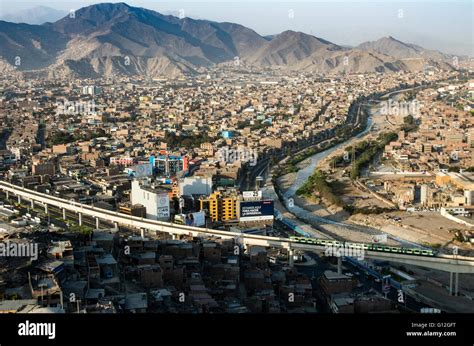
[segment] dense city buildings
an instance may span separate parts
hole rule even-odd
[[[264,37],[242,26],[165,16],[123,4],[104,4],[86,9],[111,25],[105,28],[90,19],[68,27],[68,18],[39,27],[65,45],[59,56],[45,51],[41,66],[26,71],[22,65],[7,70],[8,56],[0,58],[0,84],[0,314],[52,313],[90,314],[159,313],[168,314],[239,313],[265,314],[349,314],[474,313],[474,80],[472,60],[406,44],[391,37],[353,47],[342,47],[311,35],[291,31]],[[141,54],[123,56],[124,50],[114,48],[120,42],[132,45]],[[0,20],[0,47],[15,39],[6,33]],[[94,42],[92,58],[83,40],[87,37]],[[35,51],[45,43],[31,39]],[[129,18],[138,18],[129,33]],[[151,60],[164,51],[166,60]],[[159,30],[145,45],[141,40]],[[96,48],[110,51],[106,58]]]
[[[472,81],[453,83],[434,90],[430,85],[453,75],[441,71],[435,76],[424,73],[341,75],[316,79],[308,75],[281,75],[262,73],[251,78],[228,71],[215,70],[207,79],[194,78],[184,81],[117,78],[113,80],[53,82],[38,80],[18,83],[6,78],[2,81],[3,150],[2,155],[3,179],[28,189],[130,216],[197,227],[208,227],[246,234],[287,236],[296,231],[276,218],[275,201],[262,193],[268,183],[259,176],[276,158],[319,142],[324,131],[341,129],[348,120],[350,105],[357,99],[412,85],[427,85],[416,96],[416,107],[395,114],[382,103],[379,108],[389,122],[402,127],[410,116],[410,126],[397,131],[397,139],[387,142],[380,153],[384,166],[382,171],[372,171],[357,182],[404,211],[413,208],[438,208],[441,214],[468,224],[473,190],[469,169],[472,165],[470,103],[463,101],[473,92]],[[327,259],[319,275],[298,268],[316,265],[315,258],[304,253],[253,246],[242,248],[236,241],[172,236],[123,226],[103,220],[71,215],[51,206],[46,214],[34,204],[16,204],[10,207],[6,198],[1,210],[5,218],[1,235],[4,241],[19,242],[15,236],[31,230],[50,229],[46,236],[34,233],[21,239],[44,248],[34,266],[26,259],[24,272],[13,280],[6,270],[2,273],[4,302],[0,303],[1,312],[24,312],[47,308],[65,312],[81,311],[92,312],[289,312],[330,311],[335,313],[388,311],[400,309],[365,279],[359,278]],[[64,301],[72,292],[80,303]],[[49,288],[38,292],[38,279]],[[19,265],[8,260],[6,269]]]

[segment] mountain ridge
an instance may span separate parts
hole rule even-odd
[[[391,36],[363,43],[356,47],[347,48],[318,37],[301,32],[287,30],[275,35],[261,36],[253,30],[237,23],[217,22],[202,19],[180,18],[143,8],[130,6],[125,3],[102,3],[81,8],[55,22],[40,25],[18,24],[0,21],[0,48],[3,60],[21,71],[40,71],[55,75],[86,77],[95,77],[115,74],[161,76],[175,77],[184,75],[201,73],[215,65],[232,63],[237,57],[243,66],[262,68],[276,68],[290,71],[337,72],[390,72],[420,70],[427,64],[446,69],[454,68],[447,62],[451,56],[399,41]],[[17,57],[21,59],[21,64],[15,64]],[[409,61],[416,58],[421,61]]]
[[[21,10],[11,13],[6,13],[0,16],[0,20],[2,20],[14,23],[20,23],[37,25],[46,23],[56,21],[67,15],[67,11],[57,10],[50,7],[40,5],[29,9]]]

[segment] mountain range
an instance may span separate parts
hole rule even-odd
[[[16,12],[12,13],[6,13],[0,16],[0,20],[17,23],[38,24],[42,24],[48,22],[53,22],[58,20],[64,17],[68,12],[66,11],[58,10],[45,6],[38,6],[28,9],[20,10]]]
[[[354,73],[412,71],[421,70],[428,65],[443,69],[452,69],[452,56],[399,41],[392,37],[386,37],[351,48],[341,46],[320,38],[300,32],[288,31],[265,37],[246,27],[235,23],[223,23],[164,15],[151,10],[130,6],[124,3],[103,3],[82,8],[53,23],[37,25],[0,21],[0,71],[30,71],[52,78],[68,76],[92,78],[117,74],[178,77],[187,74],[204,73],[207,69],[220,64],[234,64],[237,60],[240,67],[275,68],[290,71],[313,72],[349,72]]]

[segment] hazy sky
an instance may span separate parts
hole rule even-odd
[[[309,33],[341,45],[356,45],[364,41],[373,40],[390,35],[402,41],[417,44],[426,48],[437,49],[448,53],[474,55],[473,29],[474,17],[473,0],[448,0],[391,1],[387,0],[369,1],[340,1],[300,0],[290,1],[268,0],[231,0],[210,0],[164,1],[142,0],[114,1],[80,0],[0,0],[0,10],[8,13],[41,5],[63,10],[77,9],[91,4],[103,2],[125,2],[132,6],[143,7],[161,12],[178,14],[181,9],[187,17],[240,23],[263,35],[275,34],[289,29]]]

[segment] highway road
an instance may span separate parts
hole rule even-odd
[[[9,193],[14,193],[19,199],[23,198],[42,205],[46,210],[51,205],[80,214],[81,218],[85,215],[128,227],[180,235],[215,237],[229,239],[235,239],[236,243],[246,246],[259,246],[279,248],[286,248],[292,253],[297,250],[321,253],[326,251],[327,246],[302,242],[293,239],[249,234],[181,225],[142,218],[103,209],[63,199],[11,184],[0,180],[0,189]],[[427,256],[371,250],[365,250],[364,257],[369,258],[391,261],[405,264],[422,266],[457,273],[474,273],[474,258],[470,257],[447,255]]]
[[[359,274],[355,276],[361,285],[353,289],[353,292],[363,294],[363,293],[370,294],[371,289],[381,294],[383,294],[382,282],[375,279],[381,277],[382,275],[375,277],[371,275],[367,275],[365,271],[351,265],[352,264],[349,261],[343,262],[343,273],[350,272]],[[307,275],[311,280],[313,288],[317,288],[319,286],[317,281],[319,277],[323,275],[325,270],[335,270],[335,264],[331,264],[328,258],[323,258],[311,253],[307,253],[315,263],[314,265],[304,265],[298,266],[298,270]],[[398,290],[392,286],[386,297],[396,305],[402,306],[402,309],[406,309],[415,312],[420,312],[420,308],[433,307],[420,302],[404,293],[403,296],[403,302],[399,302],[399,297]],[[326,305],[321,296],[318,296],[319,304],[320,307],[325,307]],[[322,311],[326,313],[330,311]],[[315,290],[317,293],[319,290]]]

